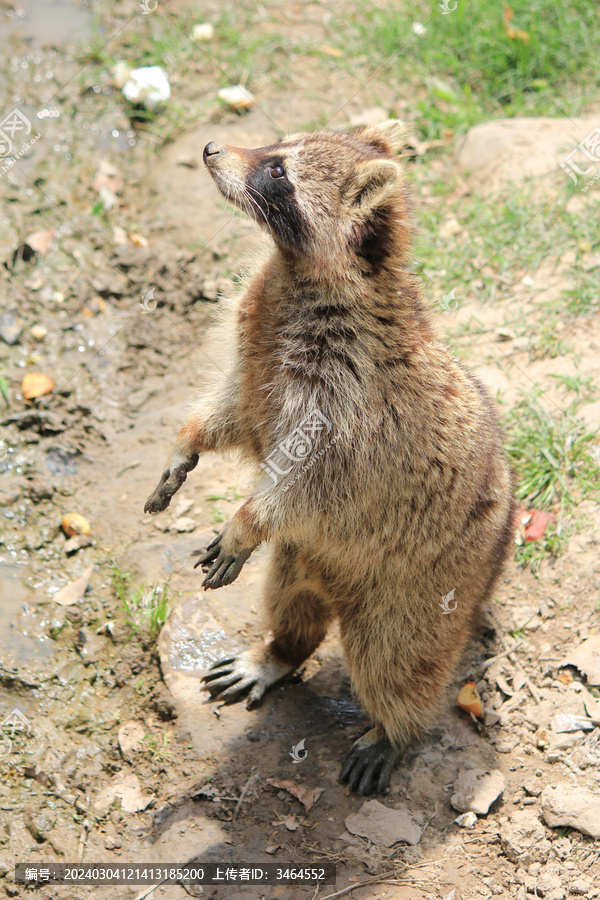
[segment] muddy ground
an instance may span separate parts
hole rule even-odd
[[[541,816],[542,790],[555,784],[600,791],[598,728],[555,733],[551,724],[558,714],[585,715],[597,681],[560,663],[599,628],[600,618],[600,506],[585,496],[564,520],[572,526],[566,551],[533,571],[512,560],[469,646],[437,729],[405,756],[382,803],[405,812],[417,837],[413,844],[350,833],[345,821],[365,803],[337,782],[340,759],[368,723],[353,697],[334,633],[294,680],[274,691],[258,711],[204,703],[197,687],[205,666],[231,648],[262,641],[260,593],[267,549],[254,553],[237,582],[215,593],[201,593],[191,553],[205,545],[239,506],[250,478],[234,460],[205,456],[165,514],[155,519],[143,514],[143,502],[154,486],[187,403],[220,368],[220,346],[210,333],[223,293],[235,289],[243,258],[259,240],[254,226],[224,207],[201,164],[201,148],[211,139],[245,146],[269,143],[281,128],[331,120],[338,126],[398,111],[396,98],[381,88],[374,111],[372,90],[315,68],[276,90],[259,81],[255,107],[243,117],[208,100],[192,123],[162,141],[160,118],[149,125],[134,118],[108,70],[79,55],[92,27],[91,6],[40,3],[28,12],[1,0],[9,51],[1,62],[6,112],[20,108],[41,136],[0,178],[1,307],[9,343],[0,341],[0,374],[7,382],[1,405],[0,484],[0,713],[5,718],[16,708],[23,719],[3,726],[0,797],[0,872],[2,897],[26,897],[31,891],[14,883],[15,862],[186,862],[337,864],[335,887],[155,887],[154,900],[182,900],[185,896],[324,898],[331,896],[408,899],[600,896],[600,849],[597,840],[572,825],[550,828]],[[553,374],[581,375],[600,388],[600,317],[567,326],[570,351],[541,359],[502,326],[529,311],[568,277],[559,247],[554,258],[512,275],[510,305],[481,311],[474,292],[457,312],[458,321],[486,320],[465,342],[469,364],[508,405],[534,383],[561,404]],[[505,781],[502,794],[471,828],[460,828],[450,801],[459,773],[469,769],[500,770]],[[37,888],[42,898],[144,897],[141,887],[53,887]],[[99,9],[103,36],[148,25],[135,3]],[[288,8],[294,27],[308,39],[327,40],[324,5]],[[470,176],[464,163],[458,190],[492,196],[503,176],[492,155],[489,171]],[[183,105],[199,92],[212,99],[219,83],[198,62],[197,83],[173,81],[173,96]],[[60,520],[71,512],[91,522],[91,543],[69,553]],[[487,714],[476,721],[454,705],[458,689],[466,680],[477,683]],[[29,403],[22,396],[22,378],[33,370],[52,376],[53,391]],[[449,141],[445,154],[432,157],[431,169],[450,179],[460,167],[459,148]],[[526,177],[532,149],[515,147],[508,175]],[[82,576],[89,583],[74,602],[61,606],[59,591]],[[433,202],[426,183],[416,178],[416,218]],[[598,428],[599,404],[593,399],[582,412],[589,428]],[[95,180],[102,159],[117,170],[103,170],[112,208]],[[156,599],[164,588],[171,612],[163,629]],[[571,206],[587,223],[590,208],[579,194]],[[290,751],[302,741],[307,755],[295,763]],[[28,250],[27,236],[55,230]],[[442,308],[437,317],[443,331],[453,307]],[[290,790],[306,790],[301,803]],[[216,13],[207,6],[198,21]]]

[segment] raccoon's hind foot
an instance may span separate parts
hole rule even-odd
[[[348,783],[350,791],[363,795],[369,795],[386,791],[389,786],[392,772],[400,760],[402,753],[389,742],[382,734],[381,729],[374,728],[355,741],[343,762],[340,777],[341,783]]]
[[[294,671],[295,666],[277,660],[269,654],[261,650],[247,650],[236,656],[222,659],[213,664],[203,679],[205,688],[210,694],[212,699],[222,700],[226,703],[233,703],[248,695],[246,707],[252,709],[261,703],[267,691],[278,684],[289,674]]]
[[[176,464],[167,465],[156,488],[146,501],[143,512],[150,513],[157,513],[163,511],[169,506],[172,496],[176,493],[187,478],[187,473],[197,465],[200,456],[195,452],[184,458],[179,457]]]

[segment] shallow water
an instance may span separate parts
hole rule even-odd
[[[14,9],[2,10],[0,33],[4,36],[13,36],[25,41],[32,46],[41,47],[49,45],[60,45],[67,40],[86,37],[92,33],[92,2],[85,3],[80,0],[21,0]]]
[[[53,641],[40,631],[39,621],[33,621],[32,612],[36,598],[35,592],[22,583],[24,573],[22,567],[0,564],[0,652],[3,662],[29,663],[44,659],[53,653]]]

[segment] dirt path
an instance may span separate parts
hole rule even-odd
[[[204,457],[166,514],[152,519],[141,512],[189,401],[220,369],[220,346],[209,330],[218,314],[218,295],[238,281],[240,255],[253,251],[256,230],[221,204],[199,160],[208,139],[243,145],[269,142],[288,118],[295,126],[373,116],[373,87],[322,64],[296,67],[290,81],[273,90],[273,74],[257,77],[255,109],[242,118],[212,103],[220,75],[198,56],[195,80],[173,77],[174,103],[197,105],[198,121],[165,144],[156,138],[164,118],[146,128],[129,120],[113,83],[104,107],[96,101],[112,77],[98,54],[79,59],[80,43],[59,57],[38,34],[25,44],[18,23],[0,76],[18,108],[62,113],[44,118],[43,140],[0,178],[3,213],[0,230],[2,327],[20,331],[14,343],[0,342],[0,374],[6,381],[0,449],[0,648],[0,714],[24,716],[0,742],[0,872],[2,897],[28,895],[14,880],[14,862],[185,862],[337,864],[336,886],[157,886],[152,900],[183,900],[184,896],[320,898],[351,888],[350,897],[404,900],[600,896],[598,841],[572,826],[550,828],[540,817],[543,789],[553,785],[589,790],[598,802],[598,728],[556,731],[556,716],[587,716],[595,681],[559,663],[598,630],[600,506],[584,493],[561,520],[569,540],[556,560],[547,552],[538,572],[512,562],[471,642],[437,730],[405,757],[382,804],[407,815],[416,843],[355,835],[351,819],[365,804],[336,782],[341,757],[367,723],[353,697],[335,634],[331,634],[294,683],[277,688],[258,711],[201,703],[197,683],[207,664],[226,650],[264,640],[259,595],[267,550],[255,552],[237,583],[212,594],[200,593],[192,556],[236,510],[249,479],[232,459]],[[531,340],[542,334],[543,304],[571,284],[570,261],[560,246],[552,258],[500,273],[501,304],[483,306],[476,278],[459,308],[442,305],[438,322],[474,370],[511,408],[533,383],[563,410],[568,407],[555,374],[600,388],[600,321],[597,314],[552,331],[552,353],[532,351]],[[448,141],[448,154],[415,167],[416,216],[425,223],[433,212],[461,254],[461,240],[498,274],[480,246],[483,231],[455,219],[456,201],[490,203],[481,177],[456,176],[455,147]],[[450,803],[461,771],[501,771],[503,795],[468,829],[454,823],[459,811]],[[270,6],[263,31],[281,14],[293,25],[294,40],[323,44],[332,63],[328,6]],[[591,206],[578,197],[572,207],[585,272],[598,273],[596,243],[587,239]],[[44,898],[140,897],[141,887],[54,887],[39,890]],[[91,524],[91,544],[68,554],[60,521],[65,513],[82,513]],[[104,210],[93,184],[101,157],[115,165],[116,206]],[[475,722],[453,704],[463,682],[476,681],[487,715]],[[33,370],[50,374],[55,390],[30,404],[21,398],[22,377]],[[28,235],[53,228],[52,246],[36,255],[12,254]],[[90,585],[77,602],[62,606],[57,591],[85,575]],[[431,299],[449,291],[449,273],[427,265]],[[132,15],[122,2],[100,19],[113,35]],[[382,83],[376,97],[380,113],[397,112],[395,91]],[[591,390],[580,416],[597,432],[599,404]],[[137,11],[131,34],[154,26]],[[307,756],[294,763],[291,750],[302,742]],[[511,172],[534,178],[519,165],[515,149]],[[164,591],[171,612],[164,616],[158,602]],[[91,27],[88,13],[78,7],[83,29]],[[47,71],[56,99],[43,91]]]

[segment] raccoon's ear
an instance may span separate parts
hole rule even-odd
[[[383,159],[375,159],[363,162],[356,166],[346,184],[342,194],[342,199],[352,214],[356,215],[360,218],[365,218],[375,210],[387,204],[397,193],[401,178],[401,169],[399,165],[391,160]]]
[[[395,154],[399,152],[403,147],[406,136],[406,126],[404,122],[398,119],[390,119],[379,124],[361,127],[353,132],[354,136],[363,142],[383,149],[387,152]]]

